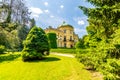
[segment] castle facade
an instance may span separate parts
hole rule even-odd
[[[74,27],[68,24],[64,23],[63,24],[57,27],[58,28],[53,28],[50,26],[44,30],[46,34],[47,33],[56,33],[57,39],[57,47],[60,47],[71,48],[75,47],[76,42],[80,39],[79,38],[77,34],[75,34],[74,29]]]

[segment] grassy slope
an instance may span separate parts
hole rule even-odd
[[[28,62],[23,62],[22,63],[21,58],[19,58],[13,61],[5,62],[0,63],[0,80],[90,80],[91,78],[91,76],[90,72],[87,71],[83,69],[83,65],[78,62],[77,62],[75,58],[62,57],[60,56],[50,55],[49,57],[44,60],[40,61]]]

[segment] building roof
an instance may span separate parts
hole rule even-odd
[[[50,26],[47,28],[43,30],[53,30],[57,31],[62,32],[61,30],[54,28],[51,26]]]
[[[60,24],[58,28],[65,27],[69,27],[73,28],[74,27],[68,24],[64,21],[63,22],[61,25]]]

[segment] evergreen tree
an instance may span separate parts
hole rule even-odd
[[[49,52],[49,46],[48,39],[45,33],[42,29],[35,26],[30,30],[29,34],[28,34],[26,39],[23,44],[24,44],[24,48],[22,52],[23,52],[23,57],[22,55],[24,62],[26,60],[37,59],[41,59],[45,52],[48,52],[46,53],[48,56]]]

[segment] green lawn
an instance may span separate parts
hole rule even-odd
[[[0,63],[0,80],[94,80],[91,77],[91,73],[84,69],[82,68],[84,67],[81,63],[77,62],[75,58],[64,57],[53,55],[51,55],[47,57],[44,60],[40,61],[26,62],[22,62],[21,58],[19,58],[13,61],[5,61]],[[96,80],[98,80],[97,78]]]
[[[76,49],[68,49],[70,48],[63,49],[65,48],[61,49],[57,48],[59,49],[51,49],[50,52],[51,52],[64,53],[75,54],[76,53]]]

